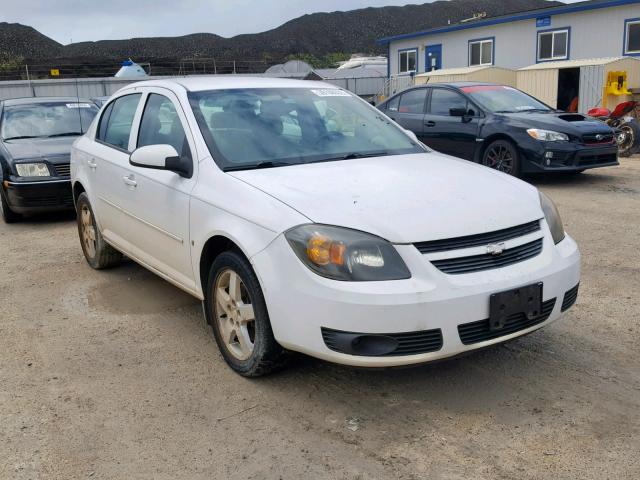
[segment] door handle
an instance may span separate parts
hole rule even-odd
[[[124,176],[123,179],[124,183],[129,186],[134,188],[137,187],[137,183],[133,174],[132,174],[128,176]]]
[[[91,159],[87,161],[87,165],[90,166],[88,167],[94,170],[97,168],[97,162],[94,160],[96,159]]]
[[[425,121],[425,126],[430,127],[434,127],[436,126],[436,122],[434,121],[427,121],[426,123]]]

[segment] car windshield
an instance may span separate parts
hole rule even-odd
[[[551,111],[552,109],[546,105],[521,91],[511,87],[499,85],[478,85],[474,86],[463,87],[461,90],[481,106],[495,113],[511,113],[531,111]]]
[[[80,135],[84,133],[99,110],[92,102],[45,102],[39,103],[5,106],[2,115],[0,134],[3,140],[26,138],[69,136]]]
[[[342,160],[372,156],[383,156],[425,152],[424,148],[391,123],[384,115],[348,92],[333,88],[297,88],[271,89],[239,89],[204,91],[190,94],[190,102],[199,123],[202,133],[214,159],[224,171],[281,166],[325,161]]]

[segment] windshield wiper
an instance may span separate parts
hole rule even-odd
[[[48,135],[48,138],[60,137],[71,136],[79,136],[84,134],[81,132],[63,132],[65,133],[60,133]]]
[[[332,157],[322,158],[317,160],[313,160],[305,163],[315,163],[335,161],[344,160],[350,160],[354,159],[375,157],[392,155],[387,151],[378,151],[376,152],[362,153],[354,152],[338,156]]]
[[[224,172],[245,170],[256,169],[270,168],[294,165],[288,162],[270,161],[262,161],[255,164],[249,164],[235,165],[224,167],[223,170]]]
[[[22,136],[15,136],[11,137],[3,138],[3,141],[6,141],[18,139],[26,139],[41,138],[41,136],[33,135],[24,135]]]

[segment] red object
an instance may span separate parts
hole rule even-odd
[[[626,101],[628,102],[623,102],[617,105],[611,114],[611,118],[619,118],[625,115],[634,109],[637,103],[638,102],[632,101]]]
[[[600,107],[596,107],[598,108],[593,108],[588,111],[586,115],[593,117],[609,117],[611,113],[608,109]]]
[[[461,88],[462,91],[466,93],[471,93],[481,91],[492,91],[504,89],[508,88],[502,85],[477,85],[475,86],[470,86]]]

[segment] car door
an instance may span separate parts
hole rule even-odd
[[[417,137],[421,140],[424,132],[424,120],[427,92],[427,88],[418,88],[404,91],[399,97],[399,101],[395,102],[393,98],[388,105],[387,115],[399,124],[404,128],[415,133]]]
[[[463,95],[451,89],[440,87],[431,87],[430,101],[424,120],[424,143],[437,151],[465,159],[472,160],[477,146],[477,136],[479,131],[480,111]],[[471,114],[463,116],[456,116],[452,115],[451,109],[460,109]]]
[[[128,194],[128,186],[123,183],[123,177],[127,175],[130,152],[130,145],[131,129],[143,94],[133,92],[122,95],[111,101],[101,114],[92,150],[86,159],[87,174],[90,184],[90,194],[97,221],[103,235],[107,241],[119,247],[123,245],[129,226],[129,219],[122,209],[122,205]]]
[[[172,145],[179,154],[193,164],[193,174],[188,178],[171,171],[148,168],[127,164],[126,173],[121,180],[127,187],[127,196],[121,205],[130,218],[131,229],[127,233],[128,250],[136,257],[177,283],[191,290],[195,289],[195,279],[191,262],[189,219],[190,194],[194,187],[197,176],[197,165],[193,136],[180,102],[172,91],[162,88],[145,88],[145,95],[142,101],[143,108],[138,123],[132,130],[132,149],[152,145]]]

